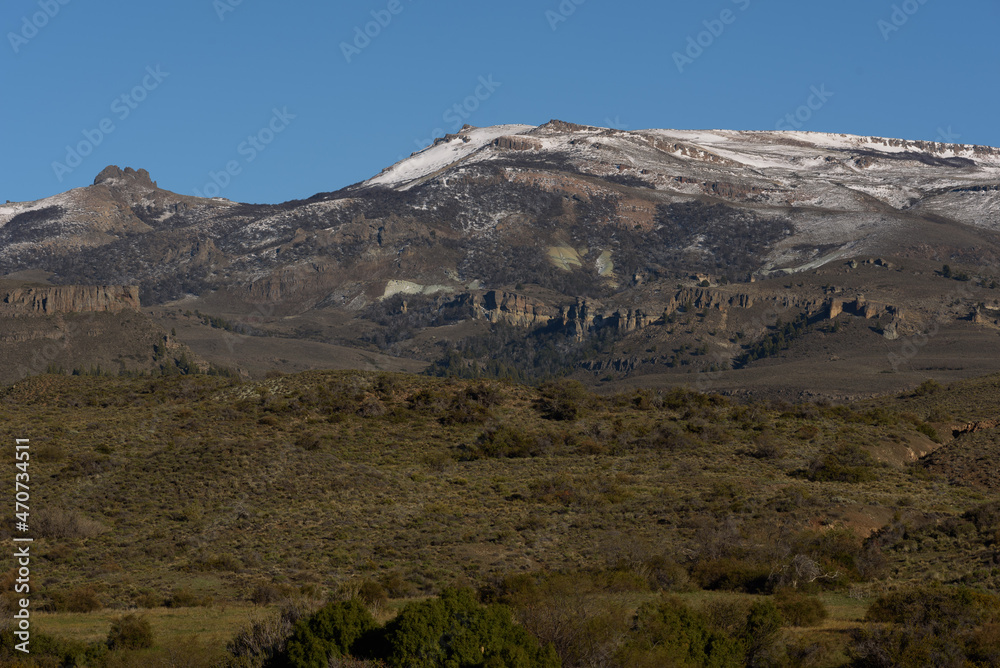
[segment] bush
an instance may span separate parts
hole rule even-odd
[[[63,591],[59,590],[51,592],[51,608],[57,612],[64,612],[85,613],[100,610],[104,607],[93,586],[82,586]]]
[[[463,446],[464,451],[460,458],[465,461],[486,458],[524,458],[539,454],[537,439],[518,429],[504,425],[483,432],[473,446]]]
[[[133,614],[129,614],[115,620],[112,624],[107,637],[106,643],[109,649],[113,650],[120,649],[145,649],[153,646],[154,635],[150,623],[144,617]]]
[[[551,645],[545,649],[522,627],[515,624],[511,610],[500,604],[483,605],[476,600],[472,590],[451,590],[443,591],[439,598],[407,604],[385,628],[385,640],[388,651],[386,658],[390,666],[414,668],[457,666],[494,666],[556,668],[561,664]]]
[[[107,530],[100,522],[89,518],[76,511],[59,508],[47,508],[33,514],[33,527],[38,537],[65,539],[92,538]]]
[[[546,419],[557,420],[574,420],[579,418],[583,413],[590,396],[582,384],[577,381],[562,380],[545,383],[539,388],[540,396],[536,401],[536,405]]]
[[[285,649],[287,664],[296,668],[326,668],[332,658],[348,655],[362,648],[356,647],[361,640],[378,628],[376,621],[366,607],[359,600],[353,599],[351,601],[330,603],[309,617],[296,623]]]
[[[486,600],[496,600],[512,607],[520,623],[544,645],[552,645],[564,666],[605,666],[616,653],[622,638],[628,631],[630,613],[615,596],[608,596],[614,591],[621,591],[620,584],[588,572],[562,573],[541,572],[508,576],[493,584],[491,588],[484,591]]]
[[[781,613],[772,601],[758,601],[751,605],[745,623],[739,633],[739,639],[746,652],[745,665],[749,667],[773,665],[778,662],[780,652],[779,641],[780,630],[783,623]]]
[[[384,607],[388,602],[388,595],[384,587],[380,582],[373,580],[366,580],[360,585],[357,596],[360,600],[371,608],[377,611]]]
[[[636,613],[632,627],[618,654],[619,665],[639,668],[669,666],[680,668],[699,668],[703,667],[726,668],[743,666],[744,652],[738,643],[722,633],[711,629],[705,616],[688,609],[679,599],[669,598],[660,602],[644,604]]]
[[[712,590],[739,591],[753,594],[762,593],[768,593],[770,586],[770,568],[764,565],[733,558],[718,558],[699,561],[692,569],[691,575],[702,588]]]
[[[822,602],[816,597],[786,589],[781,589],[775,597],[775,603],[785,621],[794,626],[801,627],[816,626],[825,620],[828,616],[828,611]]]
[[[238,632],[228,644],[226,648],[230,658],[227,664],[228,668],[263,668],[267,666],[280,666],[282,661],[287,643],[295,625],[305,614],[304,606],[300,603],[285,607],[279,615],[266,617],[253,622],[247,627]]]
[[[181,588],[174,591],[166,602],[166,607],[174,608],[208,606],[214,601],[211,596],[202,597],[191,591],[186,589]]]
[[[844,444],[832,452],[814,461],[806,473],[806,477],[812,481],[822,481],[856,483],[873,481],[877,476],[873,469],[877,464],[873,457],[860,446],[853,444]]]
[[[896,592],[881,597],[872,604],[866,616],[868,624],[852,633],[851,653],[857,665],[871,666],[926,665],[957,667],[971,665],[1000,666],[1000,647],[996,643],[1000,626],[1000,597],[964,588],[938,587],[924,587]]]

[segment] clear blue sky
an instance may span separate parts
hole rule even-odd
[[[841,0],[832,3],[795,0],[714,0],[706,2],[561,0],[478,2],[450,0],[361,0],[354,2],[269,2],[265,0],[176,0],[160,3],[113,0],[6,0],[0,13],[0,88],[3,92],[0,200],[27,201],[88,184],[106,164],[147,168],[162,187],[186,194],[216,194],[209,175],[234,167],[219,195],[244,202],[281,202],[362,181],[463,121],[482,126],[505,123],[541,124],[552,118],[625,129],[660,128],[772,129],[788,114],[806,130],[999,145],[997,66],[1000,62],[1000,5],[994,0]],[[80,145],[90,155],[68,156],[66,147]],[[366,27],[376,37],[355,40]]]

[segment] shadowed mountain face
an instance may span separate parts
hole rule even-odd
[[[809,340],[839,302],[863,304],[844,316],[872,321],[869,333],[881,347],[921,332],[942,316],[947,324],[983,332],[993,326],[989,288],[1000,242],[1000,149],[818,133],[649,130],[625,132],[552,121],[542,126],[467,127],[354,187],[277,205],[250,205],[184,196],[160,189],[144,170],[106,168],[92,185],[39,201],[0,206],[0,261],[6,272],[47,271],[55,284],[139,286],[143,303],[163,314],[198,309],[231,323],[226,332],[261,334],[354,347],[407,359],[481,368],[492,363],[497,374],[521,365],[612,378],[753,367],[787,348],[789,338]],[[946,263],[983,293],[954,298],[955,280],[937,275]],[[769,345],[775,322],[803,316],[802,332]]]

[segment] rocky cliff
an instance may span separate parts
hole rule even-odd
[[[136,310],[140,309],[139,288],[134,286],[42,286],[40,287],[28,287],[0,288],[0,315],[48,315],[58,313],[104,312],[118,312],[126,310]]]

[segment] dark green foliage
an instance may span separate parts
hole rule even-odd
[[[540,454],[539,439],[532,436],[516,428],[504,425],[489,430],[482,433],[474,444],[470,446],[463,446],[460,460],[467,461],[486,458],[522,458]]]
[[[930,425],[922,422],[916,425],[915,427],[918,432],[922,433],[928,437],[935,442],[940,443],[941,441],[937,431]]]
[[[439,598],[408,604],[385,628],[384,635],[387,651],[385,658],[390,666],[413,668],[477,667],[542,668],[560,666],[552,647],[543,649],[525,629],[515,624],[510,609],[500,604],[483,605],[477,601],[472,590],[451,590],[443,591]]]
[[[760,600],[751,605],[744,625],[738,634],[739,639],[745,650],[745,665],[749,667],[775,665],[779,651],[778,641],[783,621],[780,611],[771,600]]]
[[[782,589],[775,595],[775,603],[785,621],[791,625],[801,627],[816,626],[826,619],[828,615],[826,608],[818,598],[788,589]]]
[[[352,599],[351,601],[330,603],[311,616],[296,623],[285,650],[286,665],[296,668],[327,668],[330,659],[351,654],[355,649],[357,644],[368,634],[372,633],[378,626],[368,609],[359,601]]]
[[[852,655],[856,666],[929,666],[955,668],[971,665],[1000,666],[1000,597],[964,588],[940,587],[924,587],[887,594],[874,602],[866,615],[867,624],[853,633]]]
[[[536,401],[536,406],[545,418],[553,420],[575,420],[582,415],[591,396],[579,381],[553,381],[543,384],[539,389],[539,397]]]
[[[858,444],[848,443],[840,446],[834,451],[815,460],[804,474],[810,481],[828,482],[833,481],[851,483],[858,483],[871,481],[875,479],[877,474],[875,468],[878,464],[871,455]]]
[[[692,567],[691,576],[701,587],[711,590],[737,591],[749,593],[769,593],[771,569],[766,565],[737,558],[726,557],[699,561]]]
[[[630,633],[618,652],[618,665],[639,668],[669,666],[680,668],[736,668],[743,665],[744,651],[738,643],[721,632],[711,629],[705,616],[689,609],[678,599],[668,598],[656,603],[645,603],[636,613]]]
[[[360,338],[375,345],[381,350],[391,351],[399,343],[411,339],[423,329],[451,324],[473,316],[471,307],[456,300],[447,301],[442,298],[436,298],[417,295],[396,295],[387,299],[379,301],[368,307],[362,314],[364,318],[379,326]]]
[[[913,392],[912,396],[917,397],[922,397],[938,393],[944,389],[940,383],[933,379],[928,379],[919,385]]]
[[[384,627],[379,627],[370,613],[359,600],[329,604],[316,613],[296,624],[279,665],[295,668],[327,668],[332,658],[383,659],[391,666],[410,668],[460,667],[507,668],[556,668],[560,664],[552,647],[543,649],[525,629],[515,624],[511,610],[500,604],[482,605],[471,590],[445,590],[438,598],[410,603]]]
[[[114,621],[109,631],[106,642],[109,649],[145,649],[153,646],[154,636],[150,623],[145,617],[132,614],[128,614]]]
[[[549,379],[565,376],[586,360],[608,353],[619,335],[614,327],[602,327],[578,342],[574,332],[546,325],[528,330],[500,323],[492,326],[489,332],[457,341],[424,373],[431,376],[466,378],[491,378],[533,384]]]
[[[809,321],[808,315],[802,314],[791,322],[782,324],[779,320],[775,325],[772,332],[768,334],[758,341],[746,348],[745,352],[733,360],[733,368],[741,368],[756,360],[774,356],[787,349],[792,341],[811,331],[812,325]]]
[[[72,641],[42,633],[35,629],[30,631],[30,653],[26,654],[16,649],[16,645],[24,641],[14,635],[16,628],[14,624],[6,623],[0,627],[0,665],[16,667],[52,666],[53,668],[63,666],[102,666],[109,652],[107,644],[102,642],[87,644],[77,641]]]

